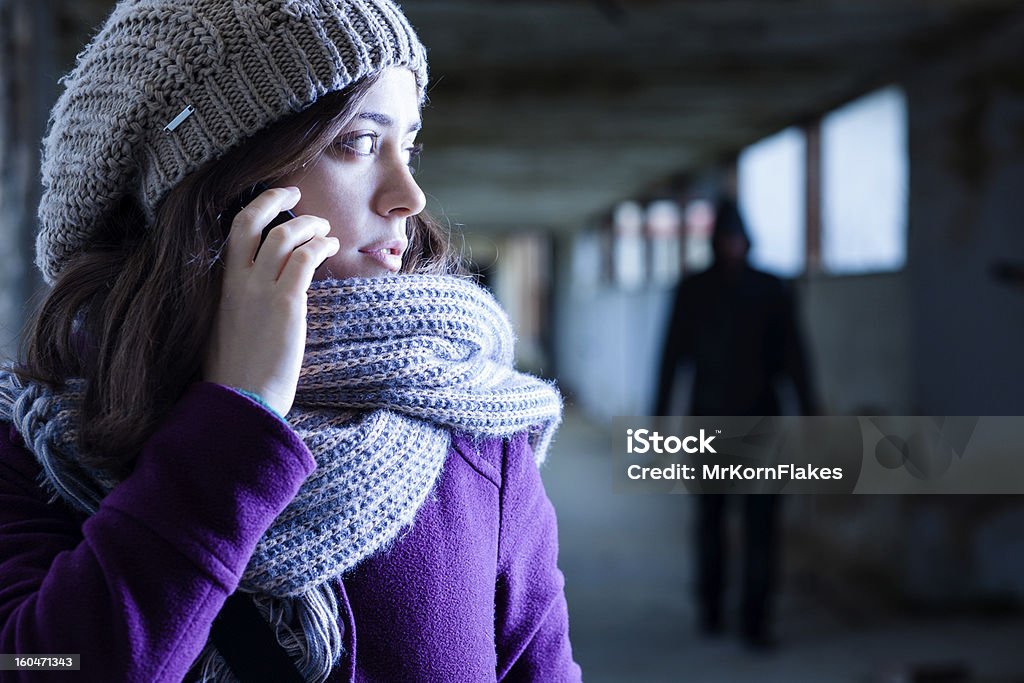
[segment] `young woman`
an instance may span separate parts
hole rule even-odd
[[[26,335],[26,352],[18,365],[0,379],[0,557],[0,653],[79,654],[85,679],[108,681],[252,680],[393,681],[580,680],[571,654],[553,511],[536,471],[560,418],[560,398],[552,386],[512,369],[512,335],[506,318],[491,296],[461,276],[442,232],[423,217],[424,195],[411,176],[427,75],[424,49],[399,9],[387,0],[127,0],[119,5],[68,76],[45,142],[37,262],[51,287]],[[9,679],[38,681],[67,674],[23,670]]]

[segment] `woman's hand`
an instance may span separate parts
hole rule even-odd
[[[299,216],[273,228],[260,248],[261,231],[279,213],[296,205],[300,197],[299,189],[292,187],[268,189],[242,209],[233,220],[227,240],[221,300],[204,360],[203,379],[255,393],[283,417],[288,413],[294,400],[306,339],[307,293],[316,268],[340,248],[338,240],[327,236],[331,225],[317,216]]]

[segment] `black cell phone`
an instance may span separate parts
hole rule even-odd
[[[252,186],[250,190],[238,196],[229,209],[223,216],[224,225],[228,228],[236,215],[248,204],[256,198],[257,196],[270,188],[266,183],[258,182]],[[257,253],[266,239],[271,229],[297,216],[290,210],[285,210],[280,213],[263,228]]]

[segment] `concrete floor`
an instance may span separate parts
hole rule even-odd
[[[746,652],[731,636],[708,640],[695,635],[690,590],[689,501],[686,496],[613,494],[612,489],[608,425],[591,424],[570,409],[542,473],[559,518],[562,569],[566,577],[574,652],[588,682],[797,683],[1024,683],[1024,617],[916,619],[881,608],[867,596],[853,607],[826,598],[804,577],[785,566],[777,604],[775,630],[780,645],[768,654]],[[914,678],[905,672],[922,664],[939,668],[956,664],[970,672],[967,678]]]

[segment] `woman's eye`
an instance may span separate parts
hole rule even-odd
[[[346,150],[362,155],[369,155],[376,152],[379,138],[379,135],[375,133],[363,133],[356,135],[347,137],[342,140],[342,145]]]
[[[415,174],[418,169],[423,147],[422,143],[416,143],[405,150],[407,154],[407,163],[412,174]]]

